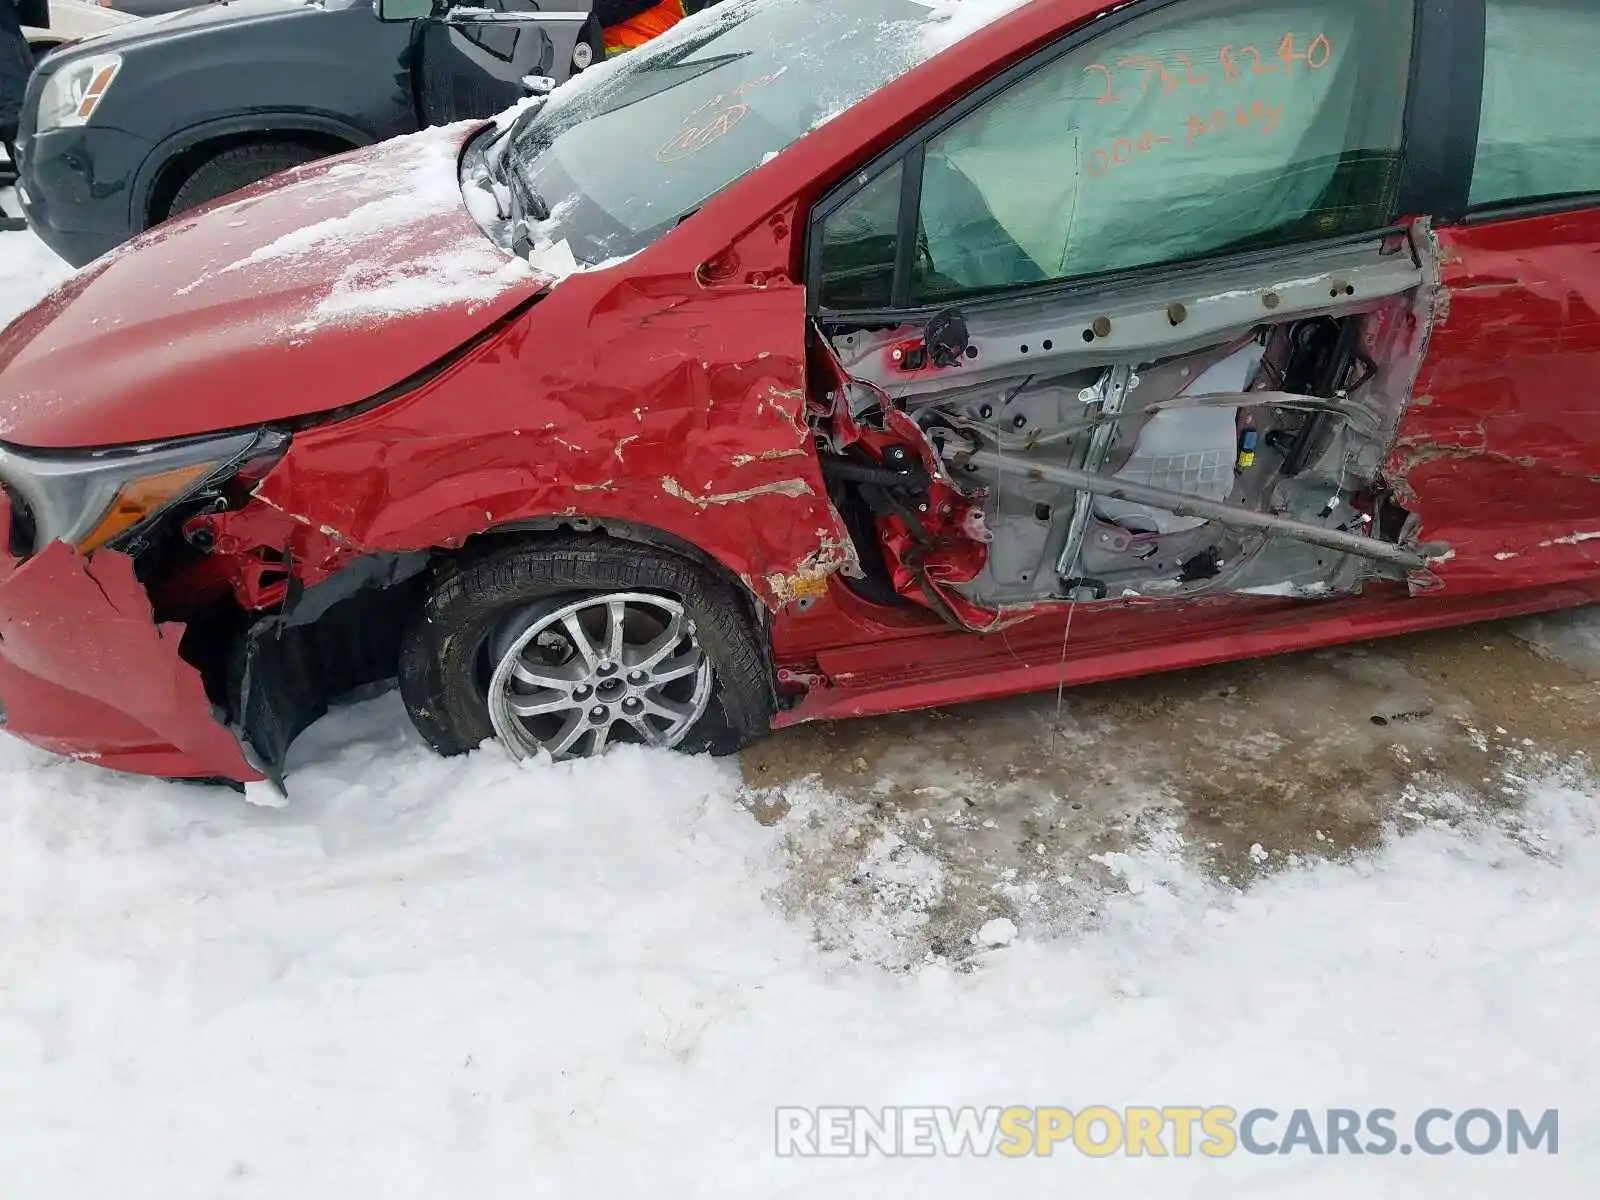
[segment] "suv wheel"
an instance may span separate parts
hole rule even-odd
[[[205,161],[193,171],[178,189],[166,215],[170,218],[253,184],[280,172],[328,156],[326,152],[292,142],[266,141],[236,146]]]

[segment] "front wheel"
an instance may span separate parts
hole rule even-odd
[[[495,737],[516,757],[594,757],[618,742],[730,754],[767,728],[773,711],[770,671],[742,599],[731,587],[680,556],[605,539],[574,539],[505,548],[444,570],[403,640],[400,667],[401,692],[418,731],[440,752],[454,755]]]

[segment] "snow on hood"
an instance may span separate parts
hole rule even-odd
[[[111,445],[185,435],[326,411],[376,394],[449,353],[552,281],[492,242],[467,209],[458,181],[458,153],[475,124],[425,131],[293,170],[226,200],[163,224],[92,264],[0,335],[0,439],[41,447]]]
[[[259,269],[303,271],[309,264],[330,275],[327,291],[293,328],[302,331],[330,321],[380,318],[388,314],[418,312],[446,304],[488,302],[504,291],[536,279],[527,263],[506,253],[476,229],[464,223],[452,236],[401,261],[373,261],[372,246],[401,238],[422,213],[459,211],[464,205],[457,167],[460,144],[480,123],[467,122],[403,136],[387,143],[382,159],[339,162],[324,169],[321,177],[342,187],[350,209],[288,232],[219,269],[221,274]],[[249,200],[222,208],[249,210]]]

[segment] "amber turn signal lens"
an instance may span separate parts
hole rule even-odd
[[[124,485],[100,522],[77,546],[78,552],[86,554],[137,525],[160,508],[174,500],[193,484],[215,470],[216,463],[200,463],[133,480]]]
[[[121,63],[109,63],[96,72],[77,108],[77,116],[86,121],[93,114],[105,92],[118,72]]]

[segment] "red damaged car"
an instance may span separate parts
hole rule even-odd
[[[448,754],[497,736],[515,755],[592,756],[618,740],[728,751],[774,725],[936,705],[1580,604],[1600,597],[1600,138],[1573,88],[1600,33],[1600,8],[1573,0],[990,0],[727,0],[660,41],[489,126],[429,132],[307,167],[163,226],[97,263],[0,334],[0,697],[10,732],[44,747],[133,772],[238,782],[278,778],[291,739],[342,693],[393,677],[426,740]]]

